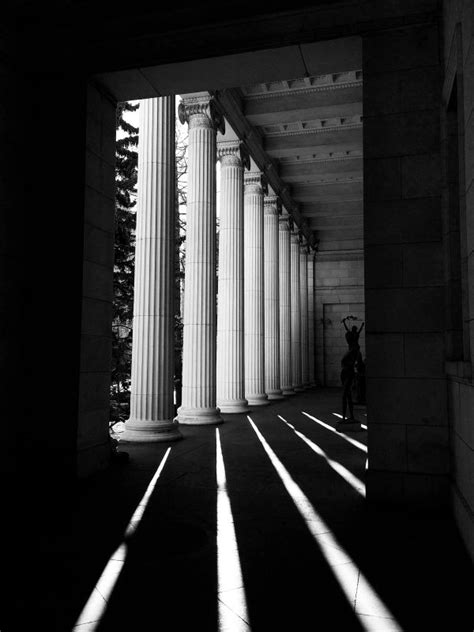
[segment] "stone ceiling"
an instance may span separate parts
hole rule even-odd
[[[350,250],[362,248],[362,69],[362,48],[360,36],[347,37],[245,52],[98,74],[95,79],[119,101],[207,91],[212,93],[228,122],[239,138],[243,140],[259,169],[263,171],[268,182],[311,242],[319,241],[320,250]]]
[[[264,163],[266,175],[270,170],[275,176],[269,179],[272,188],[278,193],[284,192],[282,198],[287,209],[305,223],[323,249],[337,249],[362,245],[362,204],[363,198],[362,143],[362,70],[348,71],[266,83],[259,83],[228,91],[217,91],[226,116],[239,135],[244,138],[258,165]],[[258,148],[256,156],[253,149]]]

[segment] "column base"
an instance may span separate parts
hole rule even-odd
[[[269,404],[269,402],[266,394],[257,394],[255,395],[247,395],[246,398],[248,402],[249,406],[265,406]]]
[[[296,392],[294,393],[302,392],[306,389],[305,388],[301,386],[296,386],[292,389]]]
[[[218,401],[217,403],[218,407],[222,413],[230,414],[230,413],[234,414],[243,413],[249,412],[249,406],[247,400],[243,399],[244,400],[236,400]]]
[[[224,422],[220,414],[220,409],[216,407],[210,408],[186,408],[181,406],[178,410],[175,420],[178,423],[184,425],[216,425]]]
[[[282,391],[282,394],[285,396],[289,396],[294,395],[296,394],[294,390],[291,388],[287,388],[289,389],[284,388]]]
[[[120,442],[159,442],[177,440],[183,438],[175,421],[167,420],[150,421],[134,419],[130,419],[125,422],[125,429],[120,438]]]
[[[280,400],[284,399],[284,396],[281,391],[277,391],[279,392],[267,392],[267,394],[268,400]]]

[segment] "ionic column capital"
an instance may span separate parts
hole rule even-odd
[[[297,229],[293,228],[290,233],[290,240],[291,244],[298,245],[299,247],[300,241],[299,231]]]
[[[244,177],[244,192],[247,193],[263,194],[263,176],[262,172],[258,171],[252,171],[250,172],[245,172]]]
[[[220,161],[222,166],[234,166],[241,167],[242,165],[240,150],[241,144],[240,140],[228,140],[226,141],[222,140],[217,142],[217,157]]]
[[[250,169],[250,157],[248,151],[243,143],[238,139],[231,140],[217,140],[217,157],[221,162],[221,166],[238,166],[246,169]]]
[[[278,196],[274,195],[265,195],[264,200],[264,215],[279,215],[279,200]]]
[[[304,255],[308,253],[309,248],[307,240],[305,236],[301,231],[299,235],[300,255]]]
[[[282,232],[289,232],[290,230],[290,217],[288,213],[283,209],[283,210],[279,217],[279,230]]]
[[[208,92],[201,92],[184,96],[178,107],[178,114],[180,122],[183,124],[187,122],[190,129],[197,128],[212,128],[216,131],[220,131],[223,135],[225,132],[225,121],[223,115],[217,107],[214,99]]]

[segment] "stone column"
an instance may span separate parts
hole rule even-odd
[[[209,93],[195,93],[184,97],[179,110],[181,123],[188,122],[189,128],[188,153],[188,191],[186,229],[186,254],[183,327],[183,371],[182,402],[177,418],[180,424],[200,425],[215,424],[222,421],[219,410],[216,406],[216,270],[215,261],[216,239],[216,128],[220,121]]]
[[[304,388],[309,387],[308,358],[308,287],[307,264],[307,246],[306,241],[303,237],[300,243],[300,293],[301,315],[301,334],[300,338],[301,354],[301,381]]]
[[[217,344],[217,404],[223,413],[241,413],[249,410],[244,394],[244,272],[243,245],[243,168],[240,153],[240,140],[226,140],[217,142],[218,154],[221,165],[221,194],[219,241],[218,293]]]
[[[308,255],[307,275],[308,279],[308,370],[309,384],[312,388],[316,385],[315,378],[315,293],[315,286],[314,282],[315,276],[315,252],[311,249]]]
[[[300,275],[300,249],[299,234],[297,230],[292,230],[290,240],[291,245],[290,249],[291,291],[291,334],[292,368],[292,386],[294,391],[302,391],[301,366],[301,318]]]
[[[264,245],[263,241],[264,233],[263,206],[262,173],[258,171],[251,171],[244,174],[244,305],[245,341],[245,397],[250,405],[264,405],[268,404],[267,396],[265,392],[264,366]]]
[[[265,391],[269,400],[283,399],[280,386],[279,302],[279,246],[278,213],[278,198],[274,195],[264,196],[264,319],[265,341]]]
[[[136,236],[131,395],[130,419],[126,422],[122,439],[128,441],[152,442],[179,439],[181,435],[174,420],[173,386],[174,370],[174,277],[175,171],[175,97],[145,99],[140,103],[139,116],[140,136],[138,150],[138,167]]]
[[[289,215],[284,209],[279,218],[279,279],[280,301],[279,309],[280,317],[280,385],[283,395],[291,395],[295,393],[292,387],[292,377],[291,324],[291,301],[290,278],[290,238]]]

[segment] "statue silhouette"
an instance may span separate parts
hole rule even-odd
[[[354,417],[352,394],[352,389],[356,372],[356,365],[363,367],[362,355],[360,351],[359,338],[365,324],[364,321],[358,329],[354,324],[350,330],[347,325],[346,321],[350,319],[355,320],[354,316],[348,316],[341,320],[346,331],[345,337],[349,347],[349,350],[344,355],[341,361],[341,372],[340,376],[343,388],[342,397],[342,422],[352,423],[356,421]],[[345,416],[349,407],[349,418]]]
[[[360,334],[364,328],[365,322],[362,323],[359,329],[354,324],[350,330],[346,322],[349,319],[356,319],[352,315],[344,318],[341,322],[342,322],[345,328],[346,332],[345,337],[348,344],[349,348],[351,348],[355,346],[359,347],[359,338]]]

